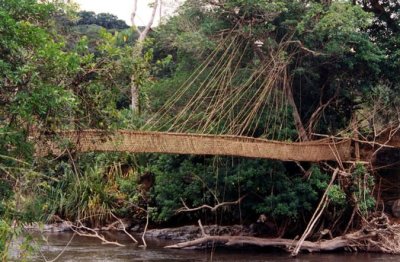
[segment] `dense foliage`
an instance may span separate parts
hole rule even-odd
[[[130,27],[125,23],[125,21],[119,19],[115,16],[110,14],[104,13],[95,14],[94,12],[84,11],[78,12],[79,18],[78,22],[77,20],[77,25],[93,25],[91,24],[97,25],[103,27],[107,29],[126,29]]]
[[[233,82],[239,86],[270,60],[278,58],[285,62],[285,73],[290,83],[293,102],[285,111],[263,112],[255,125],[249,127],[244,134],[262,136],[262,129],[278,129],[275,139],[297,140],[303,126],[309,139],[317,133],[335,135],[340,132],[349,135],[351,122],[369,113],[359,129],[367,135],[383,127],[398,123],[400,51],[399,20],[399,1],[369,1],[227,0],[221,1],[187,0],[177,13],[151,33],[141,54],[134,54],[133,47],[138,34],[115,16],[75,10],[73,6],[53,1],[19,0],[0,0],[0,254],[5,260],[10,241],[22,232],[18,226],[23,222],[50,221],[55,215],[68,220],[84,220],[89,226],[100,227],[112,221],[112,213],[141,224],[150,210],[152,223],[189,223],[200,217],[211,223],[252,223],[264,212],[282,234],[295,235],[302,231],[329,183],[332,170],[323,165],[240,158],[143,154],[139,155],[94,153],[80,154],[71,149],[61,156],[42,158],[35,157],[33,136],[51,134],[60,129],[76,129],[95,128],[111,130],[119,128],[136,129],[162,107],[218,47],[223,39],[234,39],[241,60]],[[334,221],[337,226],[332,232],[341,233],[354,209],[363,217],[377,206],[373,196],[374,176],[361,165],[355,165],[350,176],[337,180],[328,193],[329,202],[321,228]],[[190,88],[183,98],[168,109],[165,120],[175,117],[206,79],[224,52],[219,51]],[[242,203],[211,212],[205,211],[176,213],[181,206],[195,207],[207,204],[212,206],[225,201],[235,201],[244,195]],[[140,116],[129,109],[132,74],[140,88]],[[204,112],[192,112],[200,119]],[[271,126],[262,121],[270,118]]]
[[[47,217],[48,186],[46,181],[56,179],[44,171],[43,167],[33,155],[33,147],[27,136],[37,133],[50,132],[63,127],[68,128],[94,127],[101,128],[111,127],[122,114],[117,109],[117,104],[123,97],[124,91],[120,88],[129,84],[132,60],[130,54],[131,46],[118,46],[118,35],[113,35],[102,29],[93,51],[89,51],[88,38],[84,36],[67,43],[68,35],[63,35],[65,24],[58,23],[61,16],[67,19],[73,11],[61,4],[39,3],[35,0],[13,1],[0,1],[0,32],[1,36],[0,49],[1,92],[0,99],[0,165],[2,194],[1,203],[2,225],[9,225],[13,221],[30,221]],[[2,226],[2,232],[8,227]]]

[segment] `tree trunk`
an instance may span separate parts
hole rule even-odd
[[[210,236],[206,235],[198,239],[167,246],[164,248],[173,249],[180,249],[198,247],[207,247],[209,244],[227,246],[227,247],[236,246],[240,247],[244,246],[275,247],[281,248],[287,252],[291,252],[291,249],[297,244],[297,240],[277,238],[263,238],[244,236]],[[344,248],[351,248],[355,247],[360,250],[369,251],[382,251],[379,246],[364,244],[362,243],[367,243],[377,235],[373,232],[369,233],[365,233],[362,231],[357,231],[357,232],[334,238],[330,240],[324,240],[315,242],[309,241],[304,241],[301,246],[301,250],[312,252],[332,251]]]
[[[287,98],[289,104],[292,108],[292,114],[299,137],[301,141],[308,141],[309,139],[307,133],[305,129],[295,102],[293,95],[293,93],[289,84],[285,84],[285,86],[284,87]]]
[[[138,27],[136,25],[136,29],[139,33],[139,37],[135,45],[133,52],[133,58],[140,56],[143,50],[143,43],[149,32],[154,22],[154,20],[159,3],[160,0],[155,0],[152,12],[152,14],[146,26],[143,31],[140,31]],[[139,87],[136,83],[135,78],[135,72],[133,72],[131,78],[131,83],[130,87],[131,91],[131,108],[133,112],[139,113],[139,91],[140,93]],[[131,16],[131,20],[133,27],[135,24],[134,19],[135,19],[137,11],[137,1],[139,0],[134,0],[134,5],[133,10]]]
[[[138,41],[138,42],[142,42],[147,36],[150,30],[152,25],[153,25],[156,14],[156,13],[159,3],[160,0],[155,0],[151,16],[148,22],[148,23],[145,28],[140,34]]]
[[[131,84],[130,88],[131,92],[131,108],[133,112],[138,113],[139,113],[139,91],[138,87],[135,82],[135,76],[136,75],[132,74],[131,79]]]

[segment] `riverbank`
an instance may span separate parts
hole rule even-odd
[[[175,249],[202,249],[213,248],[217,246],[232,247],[266,247],[279,248],[290,253],[295,246],[304,251],[310,252],[321,252],[341,250],[352,251],[376,252],[394,254],[399,254],[400,238],[400,225],[390,221],[389,217],[381,212],[380,216],[374,217],[366,221],[362,229],[339,236],[333,237],[331,235],[326,239],[319,239],[313,242],[299,239],[288,239],[264,236],[255,236],[254,231],[251,227],[237,225],[231,226],[220,226],[216,225],[204,226],[199,222],[199,226],[186,226],[174,228],[152,229],[143,231],[138,227],[131,228],[128,233],[126,224],[120,219],[120,230],[115,225],[103,227],[108,230],[92,229],[82,226],[77,227],[70,222],[64,221],[39,228],[38,223],[25,228],[34,232],[59,232],[73,231],[76,235],[97,238],[103,243],[119,246],[123,246],[118,239],[114,240],[108,240],[103,232],[116,232],[123,231],[135,244],[140,243],[132,235],[141,233],[142,246],[147,247],[146,239],[157,239],[171,241],[169,245],[164,246],[164,248]]]
[[[186,226],[166,228],[155,228],[147,230],[145,236],[147,238],[175,241],[186,241],[195,239],[201,237],[202,232],[199,226],[195,225],[186,225]],[[216,225],[207,225],[203,227],[206,234],[222,236],[233,236],[237,235],[248,236],[254,236],[249,226],[241,225],[224,226]],[[24,226],[24,229],[29,232],[40,233],[62,233],[73,232],[71,228],[71,222],[67,221],[61,221],[63,222],[42,225],[38,223],[34,223]],[[109,232],[122,232],[124,228],[129,228],[129,223],[110,225],[100,228],[95,228],[94,231]],[[144,227],[137,225],[130,228],[128,231],[133,234],[139,235],[143,234]]]

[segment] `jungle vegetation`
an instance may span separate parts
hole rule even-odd
[[[140,53],[133,52],[139,34],[113,15],[79,11],[75,6],[58,1],[0,0],[0,255],[5,261],[10,241],[23,232],[21,224],[35,222],[49,222],[55,215],[69,221],[84,220],[90,227],[100,227],[113,221],[113,215],[131,220],[135,224],[144,224],[148,212],[153,226],[183,225],[202,219],[204,223],[235,224],[251,224],[263,213],[276,225],[279,236],[294,237],[304,230],[330,180],[333,163],[294,163],[270,160],[222,157],[113,153],[92,153],[80,154],[72,151],[60,156],[35,157],[34,142],[30,138],[31,133],[51,134],[61,129],[136,129],[157,112],[229,33],[238,43],[238,53],[243,56],[237,76],[238,84],[258,69],[267,60],[276,55],[285,59],[287,72],[290,76],[293,101],[288,110],[274,115],[277,133],[265,135],[271,138],[289,141],[313,139],[316,134],[352,136],[350,128],[355,119],[370,115],[359,127],[359,131],[367,136],[399,123],[400,71],[400,3],[396,0],[331,0],[188,0],[168,19],[149,34]],[[359,226],[362,220],[381,207],[377,190],[378,174],[363,164],[355,164],[349,169],[349,175],[335,181],[328,194],[329,202],[318,227],[327,228],[336,236]],[[201,210],[194,212],[177,213],[183,202],[191,207],[236,200],[242,196],[246,196],[240,204],[212,212]],[[133,74],[139,89],[139,112],[130,109],[130,86]],[[246,129],[245,135],[261,136],[266,124],[260,118],[256,130]],[[169,109],[166,119],[173,117],[185,104],[184,99]],[[192,96],[204,79],[200,76],[189,91]],[[284,42],[285,49],[276,54]],[[287,122],[282,129],[282,118]]]

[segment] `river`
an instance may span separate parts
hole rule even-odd
[[[278,262],[287,261],[296,262],[300,261],[315,262],[326,262],[347,261],[358,262],[381,261],[389,262],[400,261],[400,256],[384,255],[380,254],[350,253],[310,254],[302,254],[295,258],[289,257],[287,253],[272,251],[266,251],[261,249],[245,250],[236,249],[232,250],[223,249],[209,250],[176,250],[164,249],[163,246],[172,243],[153,239],[147,240],[148,244],[147,248],[137,247],[126,235],[117,233],[106,233],[109,239],[118,239],[119,242],[127,246],[119,247],[112,245],[104,245],[97,239],[79,236],[75,236],[68,246],[66,246],[73,235],[70,233],[63,233],[50,233],[43,235],[47,241],[42,242],[41,254],[36,255],[29,260],[35,262],[44,261],[43,256],[48,260],[55,258],[60,252],[64,251],[57,261],[69,262],[76,261],[82,262],[89,261],[116,261],[120,262],[131,261],[145,261],[149,262],[168,261],[222,261],[226,262],[231,261],[245,262],[254,261],[274,261]]]

